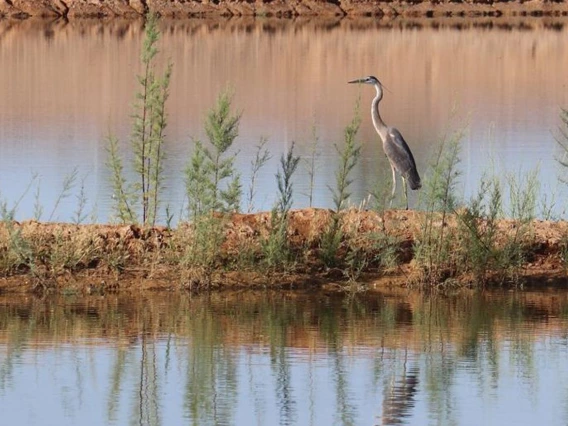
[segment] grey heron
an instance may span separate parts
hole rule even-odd
[[[391,197],[391,205],[396,192],[396,172],[398,171],[402,178],[406,203],[406,209],[408,209],[407,181],[413,191],[421,188],[421,180],[411,150],[401,134],[396,128],[387,126],[380,117],[379,110],[379,103],[383,96],[383,87],[379,80],[373,76],[369,76],[363,78],[350,81],[347,83],[373,84],[376,90],[376,95],[372,101],[371,106],[371,113],[373,124],[382,142],[384,151],[389,161],[392,170],[393,186]]]

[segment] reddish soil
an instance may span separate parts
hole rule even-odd
[[[404,1],[398,0],[346,0],[342,1],[330,0],[295,0],[291,1],[275,0],[148,0],[0,0],[0,17],[23,19],[34,17],[99,18],[119,17],[126,18],[136,18],[149,11],[157,12],[162,16],[177,18],[250,16],[265,17],[291,18],[299,16],[328,16],[409,17],[475,17],[486,16],[495,17],[548,16],[555,17],[568,16],[568,3],[561,1],[535,0],[524,1],[520,0],[506,1],[480,0],[453,0],[443,1],[431,0],[427,1],[415,0]]]
[[[286,272],[275,272],[249,262],[246,267],[234,266],[238,257],[245,250],[260,258],[260,243],[268,234],[270,226],[269,213],[247,214],[235,214],[227,224],[225,241],[219,249],[217,267],[208,273],[198,268],[182,267],[178,262],[184,247],[192,241],[192,229],[186,225],[174,230],[158,227],[145,229],[132,225],[82,225],[29,222],[15,223],[10,227],[12,235],[5,223],[0,225],[0,262],[5,266],[11,258],[11,267],[3,271],[0,267],[0,292],[50,291],[89,294],[116,291],[164,290],[168,291],[201,289],[205,287],[218,289],[239,287],[312,288],[344,289],[349,286],[343,267],[326,269],[321,262],[321,237],[330,222],[331,211],[322,209],[304,209],[291,212],[288,230],[288,241],[296,256],[294,265],[286,268]],[[351,240],[344,240],[339,250],[339,258],[354,246],[368,244],[372,232],[390,236],[394,240],[399,264],[389,269],[380,268],[370,263],[361,277],[365,289],[389,286],[406,286],[418,283],[422,272],[414,260],[414,242],[420,237],[425,218],[423,212],[390,210],[381,216],[374,212],[351,210],[344,214],[341,227]],[[523,283],[534,281],[540,286],[564,286],[567,281],[565,258],[568,222],[533,221],[521,242],[527,255],[516,273]],[[26,242],[22,247],[32,247],[34,268],[32,272],[28,262],[15,260],[13,255],[14,231]],[[517,231],[519,225],[513,221],[503,220],[498,223],[497,241],[504,241]],[[446,229],[446,235],[454,233],[457,225],[455,217],[450,217],[445,223],[435,222],[434,227]],[[471,277],[458,277],[456,282],[477,285]],[[123,259],[119,268],[110,259]],[[75,259],[72,268],[68,259]]]

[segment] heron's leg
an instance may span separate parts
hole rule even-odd
[[[393,185],[390,202],[389,206],[392,207],[392,203],[394,199],[396,191],[396,172],[394,167],[391,163],[392,177],[393,181]]]
[[[409,208],[408,202],[407,187],[407,183],[405,178],[403,176],[402,179],[404,189],[404,193],[406,205],[406,210],[410,209]]]

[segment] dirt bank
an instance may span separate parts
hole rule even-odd
[[[357,261],[357,280],[361,279],[365,288],[412,285],[424,277],[424,261],[420,266],[415,258],[416,242],[424,237],[425,214],[413,211],[388,211],[380,215],[374,212],[351,210],[342,214],[340,224],[342,236],[334,252],[337,260],[332,268],[324,262],[324,235],[332,222],[332,212],[322,209],[304,209],[291,212],[286,237],[291,255],[286,265],[268,265],[265,247],[271,227],[270,213],[236,214],[222,221],[223,236],[213,248],[205,241],[197,242],[193,228],[187,224],[172,230],[158,227],[145,229],[132,225],[82,225],[29,222],[0,223],[0,292],[45,292],[95,294],[121,290],[162,290],[173,291],[209,288],[259,287],[312,288],[343,288],[354,272],[345,273]],[[494,251],[508,246],[507,251],[522,246],[522,254],[507,274],[523,284],[537,279],[541,285],[553,284],[560,287],[566,284],[567,222],[534,221],[525,225],[509,220],[500,220],[494,228],[492,241],[485,240],[490,224],[478,222],[478,234],[488,249]],[[463,241],[471,232],[464,233],[456,216],[449,216],[442,222],[435,218],[430,224],[435,229],[444,229],[445,240],[451,241],[453,254],[470,248]],[[474,275],[462,272],[462,276],[452,278],[452,282],[479,285]],[[376,260],[391,252],[392,263],[388,264]],[[501,268],[511,268],[509,264],[495,263]],[[209,267],[203,267],[204,259],[208,256]],[[439,270],[448,272],[447,265]],[[194,245],[198,251],[188,251]],[[491,271],[483,276],[491,278]]]
[[[290,18],[300,16],[360,16],[393,17],[397,16],[412,17],[470,17],[489,16],[493,17],[540,16],[568,17],[568,3],[564,1],[533,0],[525,1],[460,0],[440,1],[417,1],[342,0],[297,0],[293,1],[275,0],[237,0],[231,1],[217,0],[48,0],[0,0],[0,16],[5,18],[24,19],[32,17],[101,18],[119,17],[128,18],[136,18],[148,11],[158,12],[160,15],[175,18],[237,16],[276,17]]]

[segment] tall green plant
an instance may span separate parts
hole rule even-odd
[[[206,150],[201,141],[196,140],[194,148],[188,164],[185,170],[185,183],[186,193],[188,200],[188,215],[190,219],[194,221],[204,214],[213,210],[213,193],[212,182],[209,176],[211,172]]]
[[[142,72],[137,78],[140,88],[133,107],[133,124],[130,143],[134,154],[133,168],[138,180],[129,183],[125,177],[123,161],[120,155],[118,139],[111,135],[107,138],[107,149],[109,156],[107,165],[111,170],[111,181],[114,192],[114,210],[117,217],[121,222],[135,222],[139,220],[145,225],[156,225],[160,203],[160,194],[163,184],[163,165],[165,158],[164,146],[167,117],[165,106],[169,95],[169,87],[173,66],[169,62],[162,76],[156,75],[156,57],[158,50],[159,32],[157,28],[157,15],[149,14],[146,21],[145,36],[141,53]]]
[[[281,156],[280,161],[280,168],[277,172],[276,177],[279,197],[278,198],[276,206],[276,210],[279,216],[286,218],[293,202],[293,188],[292,177],[297,168],[300,157],[294,155],[294,143],[292,143],[286,154]]]
[[[0,203],[0,220],[6,230],[8,239],[5,247],[0,247],[0,265],[5,272],[11,273],[18,269],[28,268],[32,275],[36,275],[35,260],[35,255],[29,240],[25,238],[19,226],[15,223],[14,218],[18,203],[10,209],[3,199]]]
[[[270,268],[274,268],[286,265],[290,259],[290,247],[287,239],[288,217],[293,200],[293,185],[292,178],[298,166],[301,157],[294,155],[294,143],[292,143],[286,154],[282,154],[280,158],[280,167],[276,174],[278,193],[278,198],[274,207],[271,212],[271,225],[269,234],[266,240],[261,243],[266,265]]]
[[[228,219],[226,213],[239,211],[242,194],[242,185],[234,164],[236,155],[230,151],[237,136],[241,114],[231,112],[232,94],[226,90],[218,98],[216,103],[207,114],[204,127],[208,140],[207,144],[195,139],[194,148],[185,171],[185,186],[188,203],[188,217],[191,221],[189,239],[182,237],[181,241],[183,253],[181,264],[193,270],[196,276],[188,278],[189,282],[199,281],[203,285],[210,285],[213,272],[219,265],[219,249],[225,238],[225,226]]]
[[[73,214],[72,219],[75,224],[80,224],[84,222],[88,215],[85,209],[88,201],[85,180],[86,182],[87,175],[84,175],[81,179],[79,191],[79,194],[75,196],[77,203],[77,207]]]
[[[465,207],[456,211],[455,215],[458,221],[457,244],[453,247],[452,255],[455,260],[455,274],[461,276],[472,272],[477,284],[484,284],[489,278],[493,281],[517,281],[522,264],[530,254],[532,222],[536,214],[538,186],[538,168],[526,175],[507,174],[506,181],[509,193],[509,211],[507,215],[514,224],[504,232],[499,232],[499,220],[503,218],[502,184],[497,177],[488,178],[483,176],[477,194]]]
[[[467,206],[456,213],[458,221],[457,236],[459,243],[455,248],[454,253],[458,259],[456,264],[460,274],[472,272],[477,283],[482,283],[486,281],[489,272],[497,267],[500,251],[497,245],[498,222],[502,209],[502,193],[501,186],[497,178],[489,178],[483,177],[477,193],[469,202]]]
[[[536,217],[537,205],[537,199],[540,186],[538,178],[538,167],[528,173],[516,176],[512,174],[507,174],[507,181],[509,189],[510,218],[515,222],[514,232],[508,235],[500,254],[500,269],[507,272],[510,279],[517,281],[522,264],[530,254],[529,249],[533,235],[533,221]]]
[[[334,209],[336,213],[344,209],[351,194],[348,189],[353,181],[350,175],[357,164],[361,153],[361,146],[356,141],[356,136],[359,130],[361,122],[360,111],[360,106],[358,102],[355,107],[355,112],[351,122],[344,128],[344,142],[342,148],[335,144],[334,146],[340,160],[339,166],[335,173],[335,188],[330,188],[333,197]]]
[[[231,110],[232,96],[231,92],[225,91],[218,98],[215,106],[208,112],[205,124],[205,131],[209,142],[208,147],[197,139],[188,165],[185,171],[185,184],[188,201],[189,217],[194,220],[201,215],[215,211],[224,212],[235,212],[240,210],[240,204],[242,196],[242,187],[239,174],[236,170],[235,165],[236,153],[230,154],[229,152],[237,136],[241,114],[237,113],[233,114]]]
[[[214,147],[213,151],[205,151],[211,162],[213,178],[213,193],[214,209],[222,208],[231,211],[238,211],[240,205],[241,191],[240,175],[235,171],[234,162],[237,154],[230,155],[226,155],[238,135],[238,131],[241,113],[231,114],[232,95],[229,91],[225,91],[219,96],[216,106],[209,111],[206,122],[205,128],[210,144]],[[225,189],[220,187],[221,180],[229,179]]]
[[[254,159],[251,163],[251,177],[249,189],[247,198],[247,212],[250,213],[254,210],[254,200],[256,193],[256,186],[259,170],[271,159],[271,155],[269,151],[266,147],[268,140],[266,137],[261,137],[259,143],[256,147],[256,151]]]
[[[47,221],[52,221],[57,210],[62,200],[69,197],[71,195],[71,191],[75,185],[76,180],[78,175],[78,169],[74,168],[70,174],[65,176],[63,182],[63,187],[56,200],[50,215]]]
[[[356,138],[361,122],[359,103],[355,105],[355,112],[351,122],[344,128],[344,139],[342,148],[335,144],[335,148],[340,160],[339,165],[335,174],[335,188],[329,187],[333,197],[334,210],[330,224],[322,236],[321,243],[321,258],[325,265],[329,267],[336,265],[336,255],[343,238],[343,233],[341,229],[341,211],[345,208],[351,194],[349,188],[353,181],[350,175],[359,160],[361,151],[361,146],[356,142]]]
[[[309,207],[312,207],[313,203],[313,196],[315,184],[315,177],[317,169],[316,161],[317,161],[321,154],[319,150],[319,141],[320,141],[315,123],[312,127],[312,138],[310,146],[310,151],[308,157],[303,159],[308,177],[308,191],[305,195],[308,197],[309,203]]]
[[[424,280],[431,283],[443,281],[445,277],[455,274],[456,258],[451,251],[455,243],[454,236],[446,232],[447,222],[451,213],[455,212],[458,203],[457,186],[461,173],[458,167],[460,160],[460,143],[464,135],[464,131],[457,131],[448,140],[445,136],[436,150],[433,161],[426,176],[421,198],[425,212],[425,219],[422,225],[420,237],[415,247],[416,257],[425,274]]]
[[[135,194],[132,187],[132,184],[127,181],[124,171],[124,164],[120,152],[119,140],[114,135],[109,135],[106,140],[108,157],[106,165],[110,169],[111,173],[110,179],[113,190],[113,202],[112,207],[115,216],[121,223],[132,223],[137,222],[137,216],[135,208],[136,203]]]

